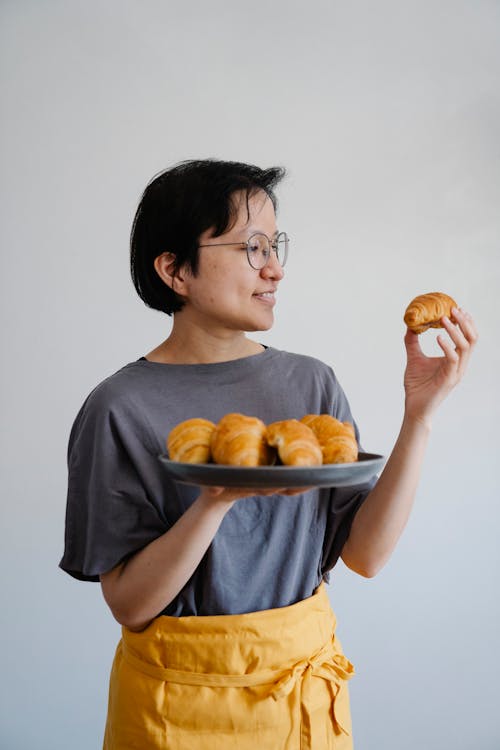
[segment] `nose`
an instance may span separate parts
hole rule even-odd
[[[261,270],[260,273],[263,278],[270,279],[274,279],[280,281],[284,276],[284,270],[278,260],[276,253],[273,251],[271,251],[268,262]]]

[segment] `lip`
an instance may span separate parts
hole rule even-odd
[[[251,296],[258,299],[261,302],[270,306],[274,306],[276,302],[275,295],[276,290],[273,289],[255,293]]]

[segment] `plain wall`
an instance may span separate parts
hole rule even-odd
[[[345,651],[358,670],[350,686],[356,750],[492,750],[500,746],[498,713],[499,627],[498,397],[500,284],[500,4],[484,0],[297,2],[210,2],[6,0],[1,3],[2,205],[3,437],[1,663],[0,746],[9,750],[85,750],[100,747],[106,708],[108,674],[119,633],[96,584],[79,583],[57,569],[63,546],[67,441],[71,424],[87,393],[103,378],[152,349],[169,334],[169,318],[146,308],[135,294],[128,273],[128,237],[140,193],[154,173],[184,158],[215,157],[288,167],[289,175],[280,190],[279,226],[287,230],[293,242],[272,331],[257,337],[266,344],[317,356],[333,366],[349,398],[366,449],[388,455],[397,435],[403,411],[403,311],[413,295],[438,289],[450,293],[474,316],[481,336],[467,375],[436,417],[412,518],[391,560],[375,579],[365,580],[338,564],[329,590]],[[432,332],[422,337],[426,352],[439,354]]]

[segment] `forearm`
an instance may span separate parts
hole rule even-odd
[[[117,621],[133,630],[141,630],[172,601],[193,574],[214,537],[225,515],[233,504],[202,491],[197,499],[169,530],[137,553],[125,563],[100,577],[104,596]]]
[[[377,484],[367,497],[355,516],[348,539],[343,549],[342,558],[348,567],[364,576],[370,577],[376,574],[389,558],[403,532],[412,508],[421,471],[422,463],[430,432],[429,423],[405,415],[398,439]]]

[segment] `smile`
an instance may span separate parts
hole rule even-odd
[[[273,292],[263,292],[261,293],[256,293],[252,296],[254,297],[265,303],[270,304],[275,304],[275,293]]]

